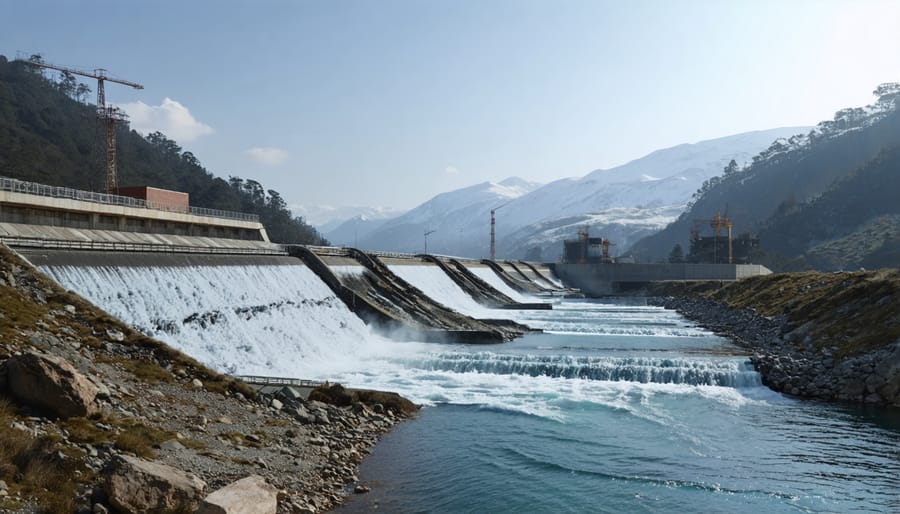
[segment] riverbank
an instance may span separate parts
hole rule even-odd
[[[169,346],[140,334],[71,292],[63,290],[5,247],[0,247],[0,439],[0,511],[105,512],[111,507],[133,512],[196,506],[211,493],[251,475],[261,479],[240,484],[268,500],[257,503],[258,513],[277,504],[278,513],[324,512],[337,506],[351,493],[359,464],[379,438],[395,425],[415,415],[415,406],[397,396],[371,391],[350,391],[334,386],[313,393],[311,401],[282,394],[259,396],[245,384],[217,373]],[[155,506],[140,501],[160,501]],[[29,389],[41,392],[30,396]]]
[[[655,297],[652,303],[676,310],[687,318],[753,352],[752,361],[762,376],[765,384],[774,390],[799,397],[900,407],[900,270],[883,270],[869,272],[780,274],[752,278],[722,285],[673,283],[663,284],[647,292]]]

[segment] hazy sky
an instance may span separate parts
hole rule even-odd
[[[411,207],[440,192],[511,175],[546,182],[624,163],[659,148],[751,130],[818,123],[841,108],[869,104],[872,90],[881,82],[900,81],[900,0],[762,0],[550,1],[500,0],[318,1],[92,1],[0,0],[0,53],[14,58],[17,51],[42,54],[47,62],[85,68],[106,67],[113,75],[145,85],[143,92],[112,84],[107,87],[107,100],[126,106],[137,130],[159,129],[192,151],[214,175],[252,177],[281,192],[289,203]]]

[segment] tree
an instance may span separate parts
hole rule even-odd
[[[87,103],[87,99],[88,95],[92,92],[91,88],[85,84],[79,83],[76,88],[75,92],[75,96],[77,100],[83,103]]]
[[[680,244],[676,244],[673,248],[669,255],[668,262],[671,263],[684,263],[684,257],[683,250]]]
[[[724,168],[723,173],[726,176],[730,175],[739,171],[739,167],[737,163],[734,159],[731,159],[727,166]]]
[[[60,91],[67,96],[74,98],[75,96],[77,86],[77,82],[73,74],[67,71],[61,71],[60,74],[60,81],[58,84]]]

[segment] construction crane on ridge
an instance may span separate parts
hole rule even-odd
[[[107,81],[124,85],[140,90],[145,88],[140,84],[107,76],[107,70],[100,68],[90,71],[52,64],[44,62],[37,53],[32,59],[18,59],[34,66],[97,79],[97,105],[96,112],[98,121],[105,127],[105,140],[106,168],[105,191],[109,194],[115,194],[118,188],[118,183],[116,149],[116,123],[127,120],[127,114],[116,106],[106,106],[104,83]]]

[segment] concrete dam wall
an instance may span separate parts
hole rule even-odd
[[[546,294],[549,290],[510,266],[491,265],[498,275],[485,280],[469,270],[464,262],[446,257],[367,253],[355,249],[271,244],[257,216],[189,207],[186,203],[176,209],[135,198],[54,187],[0,177],[0,242],[13,248],[51,277],[153,335],[177,334],[195,322],[206,328],[223,322],[226,326],[233,316],[300,309],[307,304],[332,305],[337,301],[379,333],[414,339],[487,343],[508,341],[531,330],[498,314],[503,309],[547,309],[551,305],[521,295]],[[497,278],[519,296],[513,298],[489,284]],[[425,273],[406,281],[394,266],[407,271],[415,267]],[[268,301],[254,289],[269,286],[275,296]],[[310,289],[315,299],[311,300],[299,286]],[[152,318],[145,318],[143,311],[157,312]],[[433,288],[426,294],[420,287]]]
[[[566,284],[579,289],[589,296],[606,296],[628,292],[652,282],[677,281],[733,281],[752,276],[771,274],[769,269],[760,265],[726,264],[644,264],[622,263],[557,263],[553,265],[555,272]]]

